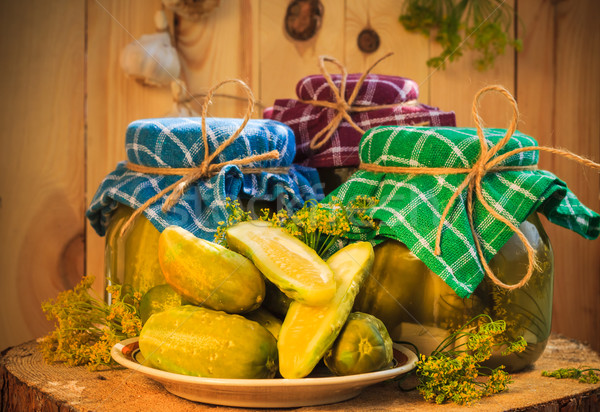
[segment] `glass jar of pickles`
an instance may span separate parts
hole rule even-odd
[[[377,198],[378,204],[365,208],[363,215],[378,224],[374,226],[355,224],[346,236],[348,241],[371,240],[376,246],[373,272],[357,298],[355,309],[371,313],[384,321],[394,339],[413,341],[423,353],[429,353],[452,332],[483,313],[506,322],[505,339],[513,342],[523,337],[527,343],[526,352],[507,356],[495,355],[489,365],[503,364],[511,371],[519,370],[535,361],[543,351],[550,333],[553,289],[553,255],[549,240],[536,214],[543,214],[549,222],[565,227],[591,240],[600,234],[600,215],[582,204],[557,176],[538,167],[538,154],[552,148],[540,148],[534,138],[517,131],[518,112],[514,98],[500,86],[490,86],[479,91],[474,98],[473,111],[476,128],[387,126],[371,128],[363,136],[359,146],[360,168],[322,202],[329,203],[333,197],[346,204],[358,195]],[[478,111],[480,97],[487,92],[501,92],[511,104],[514,116],[508,129],[484,129]]]
[[[486,277],[470,297],[461,298],[441,279],[436,275],[402,243],[389,239],[375,247],[375,260],[371,275],[364,284],[356,300],[354,309],[372,314],[384,322],[394,340],[407,341],[417,346],[420,352],[428,354],[451,333],[479,314],[489,314],[494,320],[503,319],[506,323],[506,339],[513,341],[523,336],[528,343],[525,351],[504,356],[497,352],[488,362],[489,366],[505,365],[508,371],[517,371],[534,362],[543,352],[549,337],[551,326],[553,287],[553,256],[550,241],[536,213],[532,213],[521,225],[520,229],[535,250],[539,266],[525,285],[519,289],[508,290],[498,286]],[[498,252],[490,262],[490,267],[499,279],[506,284],[515,284],[525,275],[529,263],[526,249],[515,234]]]
[[[160,233],[154,226],[142,213],[121,237],[121,229],[134,210],[124,205],[119,205],[113,213],[106,233],[105,248],[105,277],[109,284],[130,285],[134,290],[143,294],[153,287],[165,283],[165,279],[162,273],[158,259],[158,241]]]
[[[142,294],[154,286],[165,283],[158,260],[158,240],[161,232],[168,226],[179,226],[205,240],[214,241],[218,228],[228,217],[227,201],[238,199],[243,209],[258,212],[264,208],[275,210],[284,208],[291,212],[301,208],[307,200],[320,201],[323,196],[317,169],[294,165],[295,143],[293,132],[288,126],[275,121],[249,118],[249,112],[246,119],[208,118],[203,122],[198,118],[165,118],[136,120],[128,126],[126,134],[127,161],[122,162],[102,181],[86,213],[91,225],[100,236],[107,236],[105,243],[105,273],[108,282],[128,285]],[[123,227],[133,214],[137,216],[131,225],[121,234]]]

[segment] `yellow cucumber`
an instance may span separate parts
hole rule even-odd
[[[345,323],[350,313],[356,296],[362,283],[368,275],[373,264],[374,254],[371,244],[367,242],[358,242],[347,246],[336,253],[328,259],[327,263],[333,271],[337,285],[335,296],[329,303],[321,306],[311,306],[295,301],[291,303],[281,328],[278,341],[279,363],[280,374],[285,378],[301,378],[308,375],[331,346]]]
[[[194,306],[188,305],[174,308],[152,315],[142,328],[139,339],[139,348],[146,361],[156,368],[175,373],[203,377],[240,379],[273,378],[277,370],[277,352],[276,341],[272,334],[262,326],[241,316]]]
[[[349,316],[342,330],[333,345],[327,352],[324,357],[325,364],[330,371],[337,375],[349,375],[373,372],[383,369],[391,364],[393,357],[393,343],[383,322],[372,315],[360,312],[353,312]]]
[[[265,308],[261,307],[253,311],[243,314],[244,317],[250,320],[257,322],[271,332],[276,339],[278,339],[280,329],[283,322]]]
[[[187,304],[184,297],[167,284],[163,284],[152,287],[141,297],[139,310],[142,323],[143,324],[154,314],[165,310],[172,307],[175,307]]]
[[[159,237],[158,252],[159,261],[167,283],[191,303],[217,310],[222,310],[229,313],[241,313],[257,309],[262,303],[265,293],[265,286],[263,276],[250,260],[239,254],[214,243],[196,237],[191,233],[182,228],[175,226],[170,226],[165,229]]]
[[[227,229],[226,237],[229,248],[249,258],[264,275],[289,297],[297,301],[312,305],[323,305],[332,299],[336,290],[336,286],[332,271],[313,249],[285,231],[266,222],[258,221],[250,221],[237,224]]]

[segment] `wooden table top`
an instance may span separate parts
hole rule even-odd
[[[61,364],[49,365],[45,363],[35,341],[31,341],[4,351],[0,360],[0,398],[3,410],[104,411],[220,411],[239,411],[245,409],[195,403],[175,396],[166,391],[160,384],[135,372],[123,369],[91,372],[84,367],[69,367]],[[552,336],[542,357],[530,369],[513,375],[514,382],[506,392],[485,398],[472,405],[470,409],[483,409],[487,411],[526,410],[547,411],[600,410],[600,384],[583,384],[573,380],[542,377],[540,371],[552,369],[585,365],[600,368],[600,355],[581,343],[561,336]],[[443,411],[464,410],[465,407],[452,404],[438,405],[425,402],[417,391],[400,392],[395,382],[384,382],[367,388],[357,398],[347,401],[329,405],[285,409],[289,411],[391,411],[438,410]]]

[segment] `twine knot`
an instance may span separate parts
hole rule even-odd
[[[200,165],[197,175],[197,179],[208,177],[209,164],[205,159]]]
[[[351,106],[344,100],[340,101],[342,102],[338,102],[336,109],[340,112],[344,111],[347,112],[352,112],[352,106]]]
[[[351,95],[347,100],[345,100],[347,79],[348,74],[346,69],[339,61],[332,57],[328,56],[319,56],[319,65],[321,73],[328,84],[333,94],[335,102],[316,100],[299,100],[301,103],[310,104],[314,106],[334,109],[337,112],[331,121],[311,139],[309,147],[313,150],[318,149],[328,142],[333,134],[344,119],[358,132],[362,135],[366,132],[356,124],[349,113],[370,111],[402,106],[413,106],[417,104],[417,100],[412,100],[405,102],[381,105],[361,106],[353,105],[363,84],[367,76],[379,62],[394,54],[390,52],[379,59],[374,63],[362,74],[354,88]],[[330,74],[324,64],[328,62],[333,64],[338,67],[342,75],[339,89],[335,84]]]
[[[382,173],[423,174],[433,175],[466,174],[465,179],[455,190],[445,207],[441,216],[437,229],[434,250],[434,255],[441,255],[441,240],[443,229],[450,211],[459,196],[466,190],[467,194],[466,206],[469,225],[474,243],[478,253],[479,261],[487,276],[498,286],[508,290],[520,288],[527,283],[538,266],[535,251],[521,230],[508,219],[498,212],[486,201],[482,191],[482,181],[486,174],[507,171],[530,170],[537,169],[536,165],[526,166],[497,166],[512,156],[522,152],[531,151],[544,151],[560,155],[594,169],[600,170],[600,164],[566,150],[549,147],[537,146],[523,147],[506,152],[501,155],[496,155],[508,142],[516,131],[519,115],[517,104],[513,96],[502,86],[492,85],[483,88],[477,93],[474,99],[472,110],[480,146],[480,154],[478,159],[470,168],[422,167],[406,167],[384,166],[362,162],[359,169]],[[481,204],[492,216],[506,225],[511,231],[517,235],[527,250],[528,258],[528,266],[526,274],[518,283],[511,285],[505,284],[497,278],[489,266],[483,253],[473,219],[474,199],[477,198]],[[481,119],[478,114],[481,96],[489,92],[499,92],[507,98],[513,110],[513,116],[505,135],[492,147],[488,148],[485,138]]]
[[[252,91],[243,81],[236,79],[222,81],[210,89],[203,104],[201,118],[202,138],[204,146],[204,159],[198,166],[189,168],[151,167],[127,162],[126,167],[135,172],[165,175],[178,175],[182,177],[149,199],[136,209],[122,227],[120,233],[120,237],[124,234],[139,215],[151,205],[168,193],[171,192],[166,199],[161,209],[165,212],[169,211],[179,200],[188,187],[197,180],[208,178],[217,173],[224,167],[228,165],[244,166],[250,163],[279,158],[279,151],[273,150],[262,154],[252,155],[220,163],[212,163],[233,141],[239,137],[246,126],[254,110],[255,101]],[[206,119],[209,105],[215,91],[227,83],[235,83],[243,88],[247,96],[248,106],[240,127],[210,154],[207,134]],[[257,167],[240,167],[243,173],[260,173],[264,171],[275,173],[286,173],[290,168],[284,167],[261,168]]]

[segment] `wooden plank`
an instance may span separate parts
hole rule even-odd
[[[345,52],[347,69],[351,72],[362,72],[372,65],[377,59],[390,52],[395,53],[377,65],[373,72],[410,78],[419,84],[421,102],[428,103],[429,99],[429,83],[427,79],[429,71],[426,65],[429,54],[428,38],[419,34],[407,32],[399,22],[399,16],[401,15],[403,3],[395,0],[382,0],[375,2],[367,0],[347,0],[346,6],[345,42],[346,46]],[[380,39],[380,45],[378,50],[372,53],[363,53],[356,44],[360,32],[365,29],[371,29],[376,31]]]
[[[600,161],[600,116],[600,84],[597,77],[600,72],[600,56],[593,50],[600,50],[600,32],[597,26],[600,15],[596,2],[571,0],[555,3],[555,33],[555,77],[553,109],[550,116],[554,118],[552,145],[565,148]],[[600,242],[588,241],[566,229],[551,227],[550,234],[555,251],[555,306],[553,322],[554,329],[570,336],[590,342],[596,350],[600,350],[600,311],[597,306],[600,295]],[[600,212],[600,178],[597,173],[583,168],[575,163],[556,156],[552,161],[552,171],[569,185],[572,191],[588,206]]]
[[[154,15],[161,5],[161,0],[88,0],[87,89],[87,127],[86,202],[89,203],[103,178],[114,169],[117,163],[125,159],[125,134],[127,126],[132,121],[143,118],[162,117],[171,110],[172,102],[170,88],[154,88],[142,85],[125,75],[120,67],[119,58],[122,48],[142,35],[155,32]],[[102,292],[104,280],[104,238],[99,237],[87,223],[86,250],[86,273],[96,276],[95,290]]]
[[[515,74],[514,65],[515,59],[512,50],[508,48],[504,55],[497,58],[494,67],[483,72],[479,72],[474,67],[473,62],[478,53],[466,50],[461,58],[452,62],[448,62],[445,70],[431,70],[429,75],[430,87],[430,104],[439,107],[444,110],[452,110],[456,112],[457,126],[462,127],[474,127],[475,123],[472,118],[472,104],[475,94],[484,86],[495,84],[501,85],[514,94],[514,84]],[[484,121],[486,127],[507,127],[510,121],[512,111],[505,99],[498,94],[494,93],[486,96],[482,100],[480,115]],[[440,46],[432,41],[430,45],[432,56],[439,54],[441,50]],[[514,0],[505,2],[514,7]]]
[[[319,73],[318,60],[319,55],[331,55],[343,63],[346,58],[344,50],[345,13],[344,2],[337,0],[321,0],[324,10],[322,25],[320,29],[313,38],[303,41],[292,40],[286,33],[284,29],[284,19],[289,0],[260,0],[260,42],[259,46],[260,64],[260,93],[261,99],[266,106],[272,105],[275,99],[282,98],[296,98],[295,87],[298,81],[305,76]]]
[[[517,56],[517,86],[516,95],[521,116],[521,120],[519,130],[536,138],[540,145],[555,145],[555,141],[553,112],[556,89],[555,78],[556,73],[554,61],[557,57],[554,45],[555,27],[554,20],[555,12],[552,0],[533,0],[535,1],[519,2],[518,7],[519,17],[522,23],[517,28],[524,43],[524,48]],[[551,168],[555,158],[548,156],[540,156],[539,168]]]
[[[540,145],[562,147],[600,160],[597,138],[600,124],[596,114],[600,111],[598,100],[600,92],[596,79],[600,69],[598,59],[587,51],[600,47],[600,40],[594,27],[594,12],[597,20],[598,14],[589,2],[568,2],[559,5],[549,0],[519,2],[518,11],[525,30],[523,52],[518,55],[518,88],[517,96],[522,117],[521,130],[537,139]],[[545,220],[544,224],[552,242],[555,260],[555,287],[553,313],[553,330],[591,343],[596,350],[600,350],[600,313],[597,306],[597,300],[600,295],[598,242],[588,241],[568,230],[554,225]],[[551,171],[566,181],[569,187],[589,206],[598,211],[598,177],[592,172],[586,171],[572,162],[547,154],[541,154],[540,159],[540,168]]]
[[[5,3],[0,14],[0,51],[3,63],[0,67],[0,93],[3,97],[0,102],[0,120],[3,126],[0,155],[0,259],[3,265],[0,280],[0,350],[48,332],[49,326],[41,310],[41,302],[53,297],[60,291],[71,287],[83,274],[84,146],[84,90],[82,81],[84,68],[84,4],[76,0],[64,0],[59,7],[53,2],[34,0],[25,7],[19,2]]]
[[[219,6],[197,22],[179,18],[176,31],[177,47],[180,53],[184,75],[189,90],[193,95],[204,94],[209,88],[226,79],[240,79],[247,83],[253,91],[255,98],[259,98],[258,53],[258,30],[259,2],[247,0],[223,1]],[[213,99],[214,104],[210,108],[209,115],[216,117],[242,117],[246,111],[245,92],[234,86],[225,86],[216,93],[239,97],[242,99],[218,98]],[[193,99],[193,108],[199,113],[204,98],[198,96]],[[257,107],[254,117],[261,117],[261,110]]]

